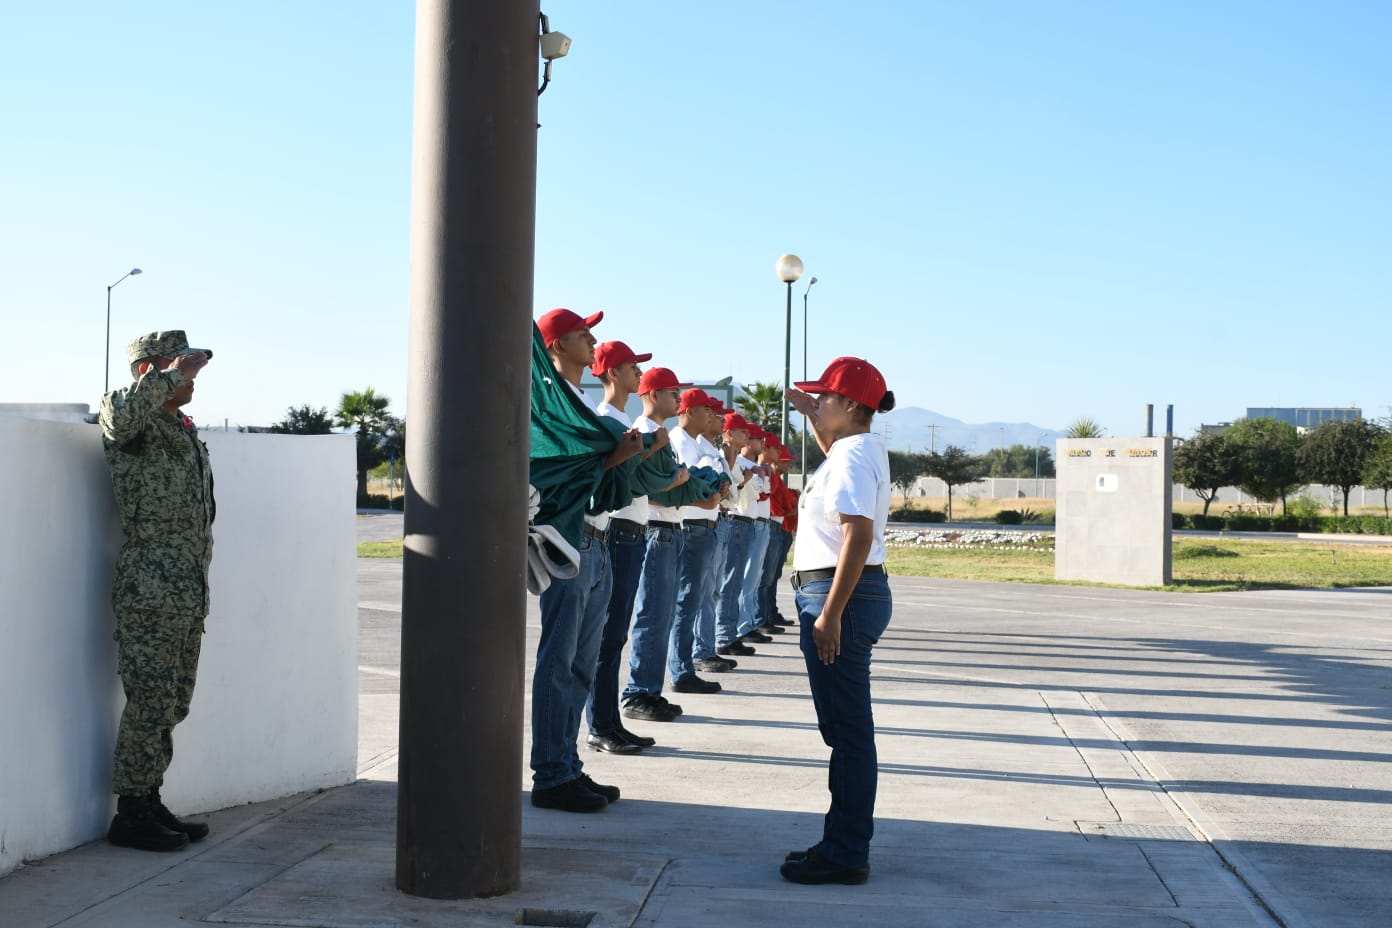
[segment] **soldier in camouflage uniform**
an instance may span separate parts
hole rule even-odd
[[[133,341],[126,349],[135,383],[103,397],[100,414],[104,445],[125,538],[115,569],[113,591],[119,671],[127,701],[119,726],[113,766],[113,790],[118,796],[118,807],[107,837],[112,844],[149,850],[177,850],[208,835],[207,824],[179,821],[162,803],[159,790],[172,757],[172,728],[188,715],[209,601],[208,580],[215,506],[208,451],[192,422],[179,411],[192,398],[195,378],[213,352],[189,347],[183,330],[153,332]]]

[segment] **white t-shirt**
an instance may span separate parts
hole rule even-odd
[[[596,528],[607,529],[609,520],[613,518],[629,519],[640,524],[646,524],[648,507],[647,496],[637,497],[626,507],[597,517],[586,516],[588,520],[594,517]],[[595,409],[598,413],[617,420],[627,428],[633,427],[633,423],[623,410],[617,408],[606,401],[601,401]]]
[[[758,465],[741,454],[736,457],[733,470],[738,475],[732,486],[731,498],[733,501],[732,512],[743,517],[756,518],[760,517],[758,495],[768,492],[768,479],[761,475],[752,477],[740,488],[740,482],[744,480],[744,473]]]
[[[873,518],[872,546],[866,561],[867,565],[883,564],[887,555],[884,538],[889,509],[891,489],[887,451],[882,437],[874,433],[865,433],[842,438],[834,442],[825,460],[809,480],[799,500],[799,519],[793,557],[793,569],[800,571],[832,568],[837,565],[843,541],[840,514]]]
[[[670,444],[679,462],[689,468],[696,467],[707,467],[723,472],[718,451],[702,436],[691,436],[682,429],[678,427],[669,431]],[[688,506],[680,508],[683,520],[696,519],[715,521],[718,517],[718,510]]]
[[[682,521],[681,509],[677,507],[663,506],[649,501],[647,518],[649,522],[656,521],[678,523]],[[661,424],[646,416],[640,416],[636,421],[635,426],[639,431],[646,434],[655,432],[661,428]],[[669,442],[672,434],[669,430]]]

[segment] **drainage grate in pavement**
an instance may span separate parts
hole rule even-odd
[[[1203,840],[1184,825],[1151,825],[1111,822],[1090,822],[1078,821],[1074,822],[1085,837],[1095,837],[1136,840],[1169,841],[1200,841]]]
[[[588,928],[598,913],[593,911],[562,910],[554,909],[524,908],[519,914],[515,923],[524,926],[533,926],[533,928]]]

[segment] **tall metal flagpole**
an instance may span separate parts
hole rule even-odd
[[[409,393],[404,553],[396,885],[408,893],[436,898],[490,897],[519,888],[521,872],[521,784],[525,642],[525,549],[533,281],[539,0],[418,0],[412,186]],[[489,434],[486,451],[477,443],[481,428]]]

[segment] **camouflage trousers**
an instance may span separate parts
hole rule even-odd
[[[122,795],[144,795],[160,785],[173,756],[172,729],[187,716],[194,688],[204,626],[203,617],[142,610],[116,610],[116,636],[118,647],[118,669],[127,701],[120,722],[114,755],[112,792]]]

